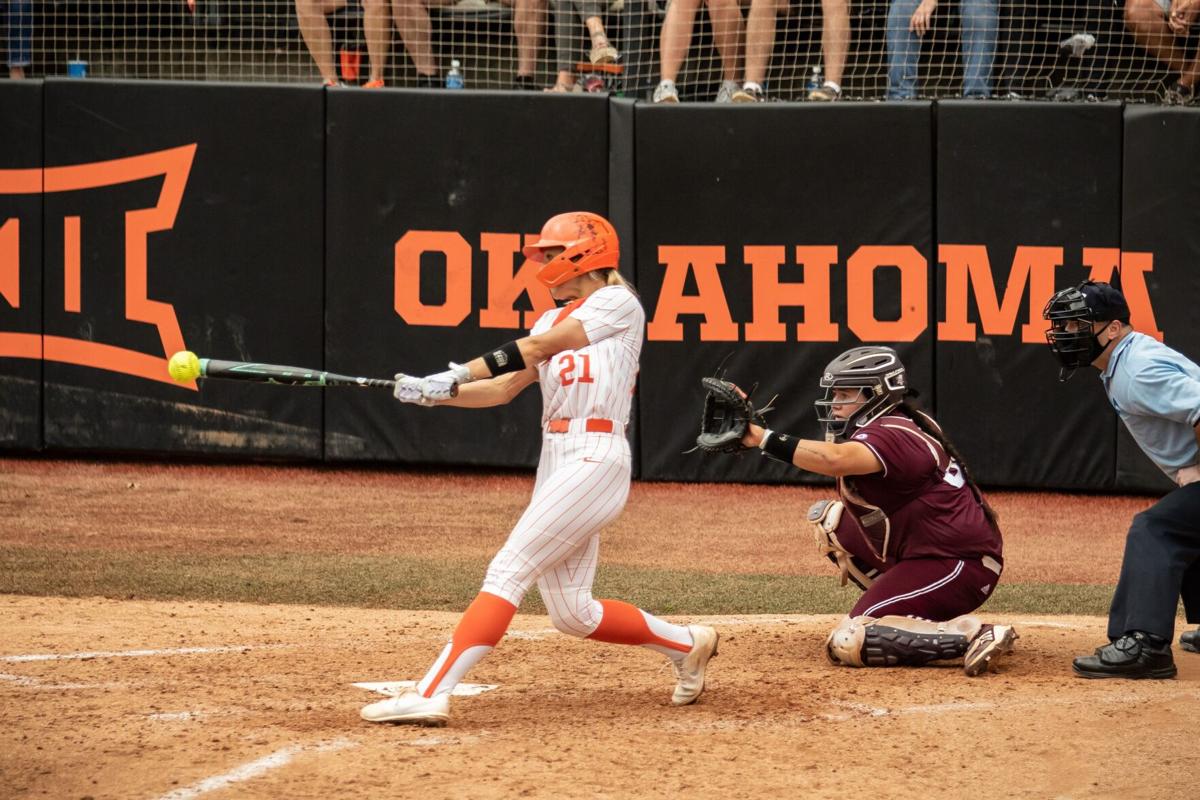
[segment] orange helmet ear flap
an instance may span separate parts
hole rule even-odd
[[[619,240],[615,229],[607,219],[591,212],[569,212],[550,218],[543,227],[539,240],[523,248],[523,252],[530,260],[546,264],[537,274],[538,280],[548,287],[555,287],[587,271],[619,267]],[[545,259],[545,249],[564,247],[562,252],[549,260]]]

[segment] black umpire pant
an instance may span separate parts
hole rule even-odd
[[[1109,614],[1108,635],[1112,641],[1130,631],[1143,631],[1172,641],[1178,600],[1182,596],[1187,622],[1200,623],[1200,481],[1172,491],[1147,510],[1135,515],[1128,534],[1120,575]]]

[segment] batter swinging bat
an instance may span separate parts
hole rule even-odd
[[[284,365],[199,358],[186,350],[173,355],[169,363],[170,374],[177,381],[185,382],[199,378],[215,378],[294,386],[353,386],[379,388],[394,388],[394,380],[359,377]]]

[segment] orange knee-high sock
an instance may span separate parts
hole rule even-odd
[[[662,637],[652,631],[643,611],[632,605],[622,601],[605,599],[599,601],[604,609],[599,626],[586,638],[612,643],[635,645],[650,645],[684,653],[691,650],[690,635],[684,628],[678,641]],[[655,624],[677,628],[681,627],[659,621]]]
[[[469,669],[496,646],[507,630],[516,611],[516,606],[504,599],[486,592],[480,592],[464,613],[457,626],[451,640],[419,685],[418,690],[424,697],[432,697],[435,693],[449,691],[458,683]]]

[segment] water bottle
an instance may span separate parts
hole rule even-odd
[[[448,89],[464,89],[465,83],[459,60],[455,59],[450,62],[450,68],[445,77],[445,87]]]
[[[821,76],[822,70],[819,65],[812,68],[808,89],[810,93],[819,89],[823,86],[823,81]]]

